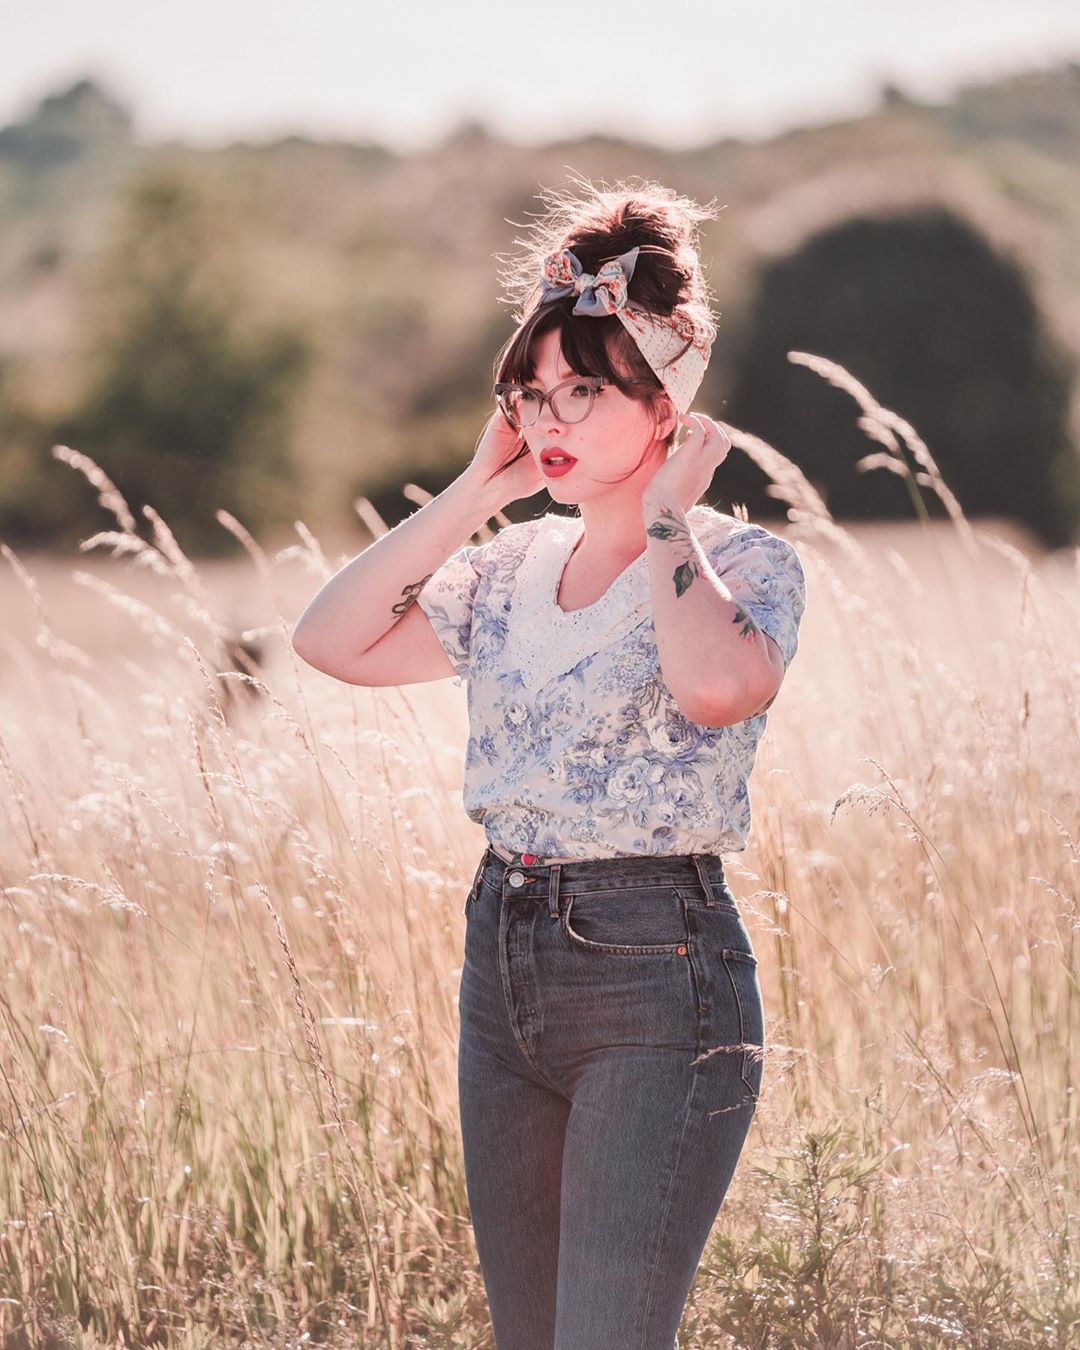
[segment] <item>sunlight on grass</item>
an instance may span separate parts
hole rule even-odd
[[[87,567],[29,564],[4,545],[7,629],[0,693],[0,891],[7,978],[1,1004],[0,1325],[4,1345],[492,1347],[460,1162],[455,1067],[463,898],[484,842],[460,806],[465,696],[455,684],[355,690],[312,672],[288,644],[295,613],[335,567],[302,523],[297,544],[268,557],[231,515],[217,517],[245,548],[247,561],[206,569],[185,558],[164,520],[147,507],[150,541],[101,469],[76,451],[53,452],[90,482],[111,525],[83,544]],[[691,1347],[1071,1347],[1080,1335],[1077,1102],[1080,823],[1078,554],[1036,560],[998,531],[967,522],[914,430],[832,362],[793,352],[791,359],[848,393],[875,448],[860,470],[901,473],[911,492],[915,524],[844,530],[793,462],[734,427],[731,440],[769,475],[806,568],[808,601],[799,654],[772,713],[751,783],[751,848],[724,860],[757,946],[768,1018],[764,1097],[686,1308],[679,1342]],[[946,504],[946,522],[927,516],[926,493]]]

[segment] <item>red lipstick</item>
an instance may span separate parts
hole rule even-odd
[[[575,458],[553,449],[546,449],[540,455],[542,472],[548,477],[560,476],[570,471],[576,462]]]

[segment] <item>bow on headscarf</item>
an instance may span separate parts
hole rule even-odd
[[[636,246],[617,258],[604,263],[595,274],[586,273],[573,251],[565,247],[547,255],[541,266],[539,306],[576,293],[578,297],[571,313],[595,317],[615,315],[631,337],[677,408],[686,413],[702,379],[710,356],[715,329],[701,326],[688,314],[659,315],[628,303],[628,282],[632,276],[641,246]]]
[[[542,266],[540,280],[542,289],[541,304],[572,294],[577,294],[579,298],[573,308],[573,314],[598,316],[615,313],[626,306],[628,283],[633,274],[640,246],[636,246],[619,257],[604,263],[595,275],[585,272],[579,260],[571,250],[565,248],[547,256]]]

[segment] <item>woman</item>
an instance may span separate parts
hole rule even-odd
[[[459,1101],[471,1217],[498,1350],[670,1350],[697,1265],[740,1154],[762,1084],[763,1014],[754,950],[719,855],[745,848],[751,815],[746,784],[769,708],[796,648],[806,584],[794,547],[766,530],[697,504],[731,443],[710,417],[688,413],[716,335],[694,237],[704,209],[656,185],[554,199],[508,283],[525,301],[496,364],[496,403],[468,469],[442,493],[346,565],[314,598],[293,633],[299,655],[333,676],[365,686],[417,682],[455,674],[467,682],[470,722],[463,804],[489,840],[466,899],[465,957],[460,986]],[[505,527],[486,545],[461,544],[498,510],[543,488],[580,514],[553,513]]]

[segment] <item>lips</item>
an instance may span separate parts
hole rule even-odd
[[[566,475],[571,471],[576,463],[576,459],[572,458],[563,463],[554,463],[547,460],[541,461],[541,470],[545,477],[552,478]]]
[[[540,456],[542,464],[547,465],[556,459],[563,462],[570,463],[576,462],[576,458],[559,452],[545,450]]]

